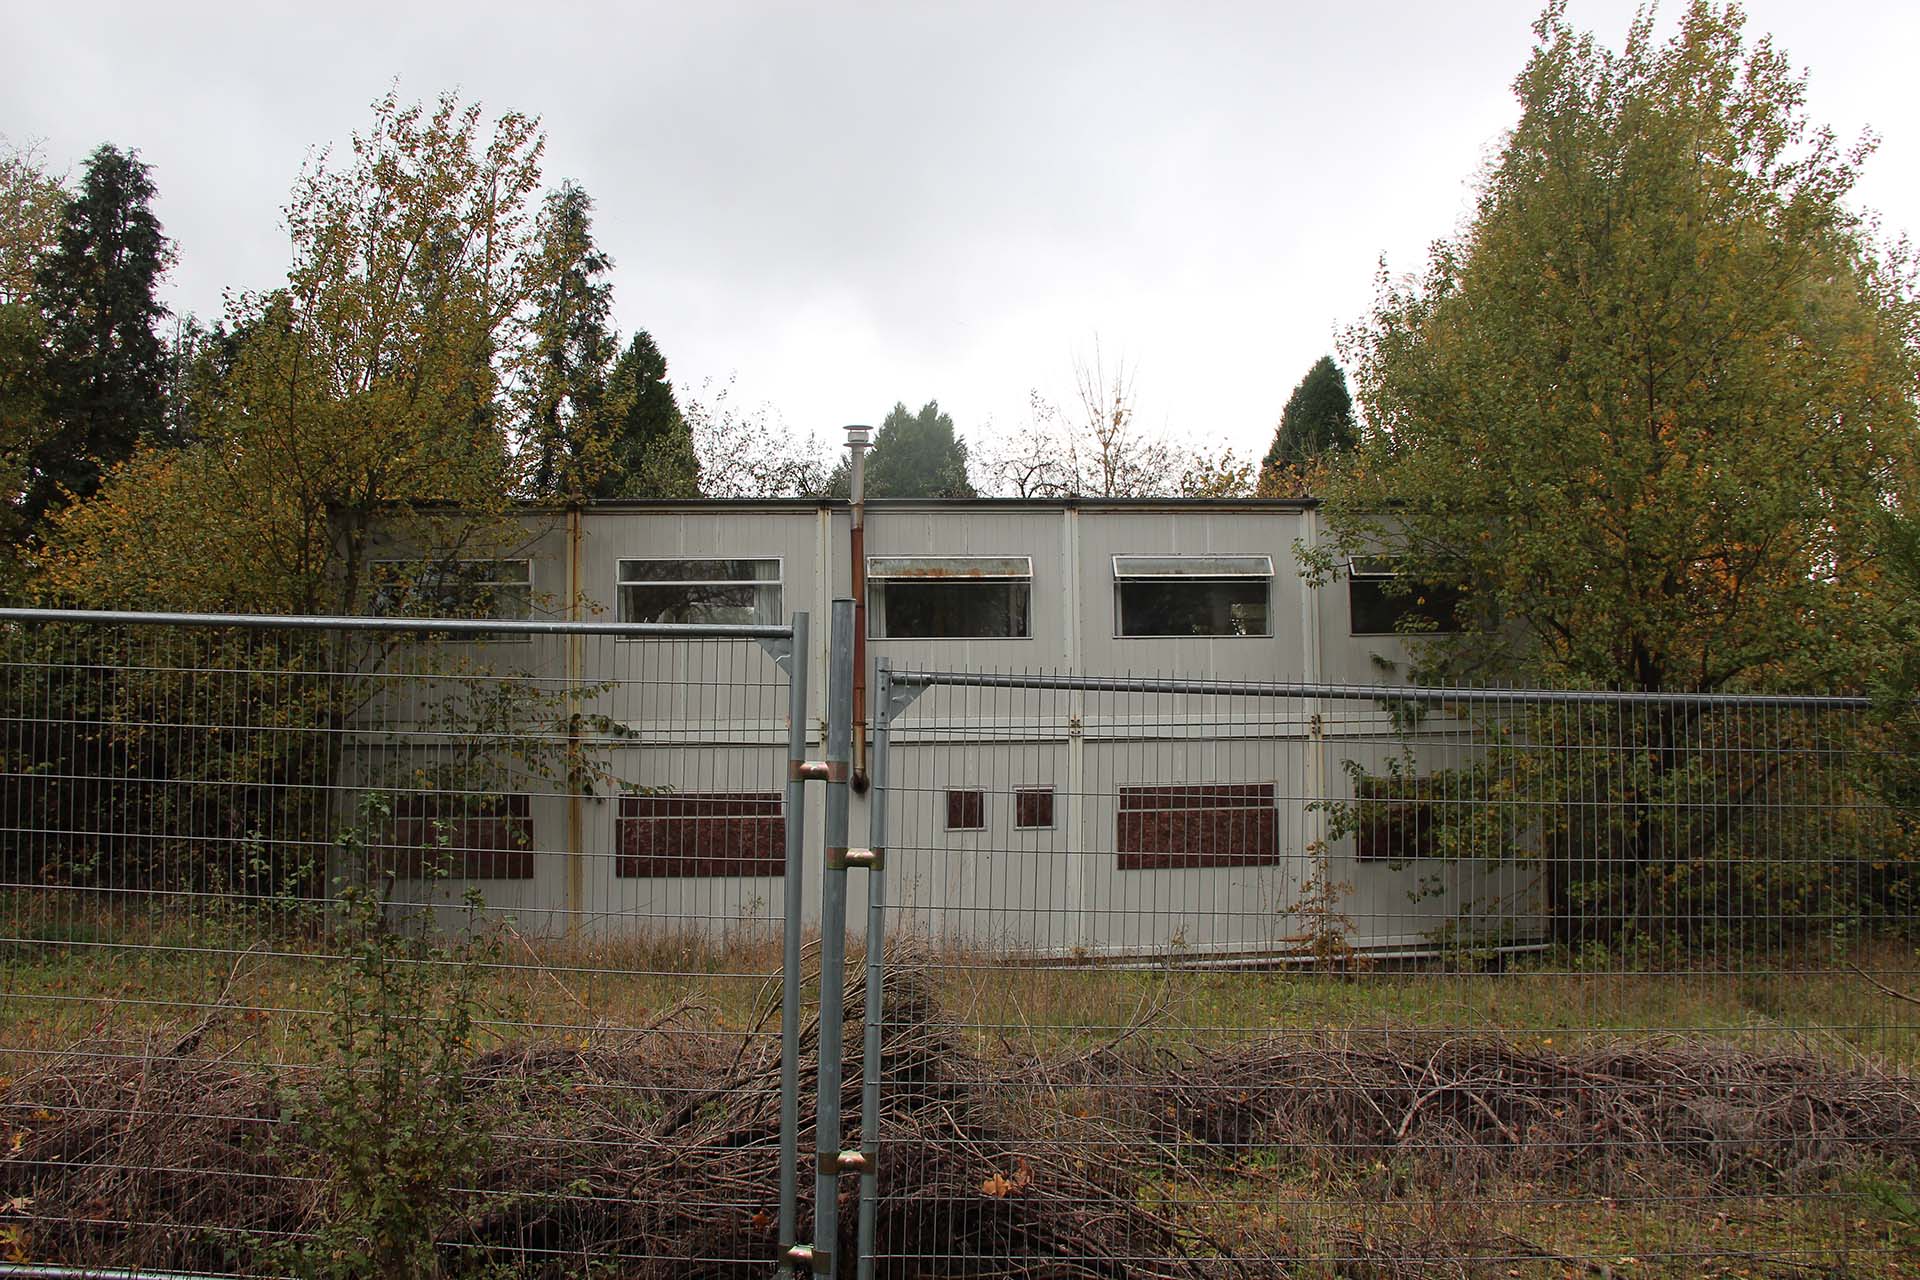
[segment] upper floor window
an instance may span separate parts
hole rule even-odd
[[[1116,632],[1119,637],[1271,636],[1271,587],[1274,565],[1267,555],[1118,555],[1114,557]]]
[[[872,638],[958,639],[1031,637],[1032,568],[1029,556],[996,557],[869,557],[867,561],[869,631]]]
[[[1461,594],[1453,587],[1416,586],[1402,583],[1389,558],[1376,556],[1354,556],[1348,562],[1350,629],[1352,635],[1387,635],[1405,632],[1451,632],[1459,630],[1456,614]]]
[[[370,564],[371,612],[385,616],[461,619],[495,619],[524,620],[532,615],[531,561],[526,559],[471,559],[440,561],[385,559]]]
[[[621,623],[703,623],[770,625],[782,622],[781,562],[777,559],[623,559],[618,562],[617,613]]]

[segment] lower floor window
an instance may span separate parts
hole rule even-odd
[[[1055,826],[1054,807],[1054,791],[1050,788],[1020,788],[1015,790],[1015,828],[1051,828]]]
[[[1119,870],[1267,865],[1280,862],[1274,785],[1264,783],[1123,787],[1120,792],[1116,848]]]
[[[1393,861],[1431,856],[1435,846],[1435,830],[1431,783],[1424,778],[1384,775],[1356,778],[1354,830],[1356,859],[1363,861]]]
[[[946,794],[946,825],[948,830],[980,830],[985,828],[985,793],[980,790],[948,790]]]
[[[533,875],[532,823],[529,795],[434,792],[408,792],[396,797],[388,839],[372,846],[378,864],[399,878],[414,879],[442,876],[458,879],[527,879]]]
[[[618,813],[616,876],[628,878],[757,876],[780,876],[785,870],[785,835],[781,793],[685,793],[621,796]]]

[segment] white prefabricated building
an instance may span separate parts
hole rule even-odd
[[[1379,699],[1168,695],[1129,690],[934,686],[892,721],[886,840],[868,831],[870,792],[854,792],[851,842],[885,845],[891,929],[945,946],[1087,958],[1287,957],[1334,928],[1362,952],[1419,952],[1464,931],[1508,941],[1537,935],[1539,923],[1525,872],[1424,859],[1411,830],[1341,832],[1333,814],[1366,775],[1446,769],[1478,749],[1471,728],[1441,717],[1409,734]],[[1310,584],[1298,553],[1323,539],[1322,515],[1313,500],[1118,500],[1084,499],[867,500],[864,513],[865,629],[860,657],[871,692],[878,661],[906,670],[1375,685],[1404,683],[1410,654],[1378,570],[1359,562]],[[779,856],[788,735],[785,674],[752,642],[650,643],[598,637],[567,649],[543,639],[471,645],[480,662],[567,677],[603,750],[595,786],[532,780],[492,811],[508,822],[456,824],[458,841],[479,847],[432,896],[451,901],[470,884],[523,931],[596,937],[679,933],[748,938],[778,926],[787,890]],[[465,575],[503,616],[779,623],[806,610],[810,756],[821,753],[831,602],[856,590],[851,506],[838,500],[605,501],[521,512],[524,536],[473,558]],[[800,889],[808,919],[818,912],[822,807],[817,790],[805,816],[808,869]],[[852,876],[851,919],[860,919],[864,876]]]

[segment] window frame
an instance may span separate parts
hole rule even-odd
[[[1033,610],[1034,573],[1032,556],[1011,554],[958,556],[867,556],[865,563],[867,637],[869,641],[913,642],[987,642],[1030,641],[1034,639]],[[933,583],[1024,583],[1027,590],[1024,634],[961,636],[905,636],[886,633],[885,585],[890,582]],[[932,568],[925,572],[888,572],[888,565],[961,566],[997,563],[1024,567],[1024,572],[941,572]]]
[[[1153,871],[1186,871],[1272,867],[1284,864],[1278,802],[1280,791],[1277,781],[1131,784],[1119,786],[1115,814],[1115,869],[1120,872]],[[1175,830],[1190,836],[1198,832],[1202,844],[1230,843],[1228,848],[1172,848],[1155,842],[1154,836],[1170,836]],[[1223,834],[1240,837],[1239,841],[1222,841]]]
[[[1437,625],[1430,630],[1402,631],[1396,627],[1383,631],[1358,629],[1353,602],[1353,589],[1356,584],[1386,584],[1402,576],[1398,570],[1391,567],[1391,558],[1383,555],[1364,556],[1349,555],[1345,564],[1347,583],[1349,638],[1401,638],[1424,635],[1458,634],[1461,630],[1457,620],[1442,624],[1435,620]]]
[[[1271,640],[1276,638],[1274,611],[1274,585],[1276,573],[1271,555],[1260,553],[1189,552],[1185,553],[1120,553],[1112,556],[1112,639],[1117,640]],[[1133,582],[1169,582],[1204,583],[1264,581],[1266,592],[1265,612],[1266,630],[1260,633],[1182,633],[1146,632],[1132,633],[1124,631],[1122,594],[1125,584]],[[1123,572],[1122,561],[1178,562],[1184,560],[1261,561],[1266,573],[1250,572]]]
[[[372,590],[367,604],[374,616],[420,618],[431,621],[526,621],[532,619],[534,612],[534,556],[502,556],[465,556],[439,560],[420,557],[388,556],[369,559],[368,566],[370,580],[376,578],[381,568],[390,566],[413,567],[422,571],[408,586],[413,587],[425,580],[428,574],[436,574],[444,567],[515,564],[525,567],[524,581],[509,581],[502,579],[472,580],[464,585],[479,588],[518,587],[526,589],[524,613],[504,615],[497,613],[482,615],[467,613],[438,617],[430,615],[387,613],[378,604],[379,585],[373,581],[368,582]],[[514,636],[507,639],[524,639],[524,636]]]
[[[1018,831],[1054,830],[1058,828],[1058,812],[1055,788],[1051,785],[1016,786],[1013,790],[1013,828]],[[1022,803],[1031,799],[1044,800],[1046,822],[1027,822],[1022,820]]]
[[[982,832],[988,830],[989,818],[985,789],[976,787],[946,788],[942,797],[945,810],[945,824],[943,829],[948,832]],[[962,818],[966,817],[965,808],[969,796],[977,805],[978,824],[969,825],[955,825],[956,801],[960,801],[959,812]]]
[[[395,798],[371,847],[376,863],[398,880],[424,882],[532,881],[535,876],[537,852],[532,809],[533,793],[525,791],[483,792],[421,789],[402,791]],[[429,863],[439,857],[449,865],[430,872]],[[497,829],[502,839],[496,843],[482,838]]]
[[[1442,857],[1434,850],[1438,839],[1436,810],[1448,797],[1433,794],[1433,775],[1401,774],[1369,774],[1356,777],[1352,804],[1354,808],[1353,856],[1356,863],[1395,866]]]
[[[641,791],[619,794],[615,810],[613,877],[617,881],[771,879],[786,875],[784,846],[787,817],[781,792]]]
[[[778,593],[778,615],[765,623],[757,619],[739,625],[780,625],[787,619],[784,557],[776,555],[691,554],[679,556],[615,556],[614,619],[622,625],[679,625],[631,622],[624,617],[624,588],[628,586],[653,587],[773,587]],[[624,575],[625,564],[693,564],[702,563],[740,562],[771,563],[774,567],[776,576],[770,579],[627,579]]]

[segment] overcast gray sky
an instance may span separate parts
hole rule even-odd
[[[1023,424],[1028,388],[1069,396],[1074,358],[1101,347],[1132,365],[1144,419],[1177,435],[1263,452],[1288,390],[1370,301],[1376,259],[1405,271],[1467,211],[1473,175],[1517,113],[1508,87],[1530,48],[1533,0],[1431,3],[1067,4],[161,4],[16,5],[0,90],[0,132],[70,168],[101,140],[138,148],[154,168],[160,214],[181,255],[167,292],[176,310],[216,316],[223,289],[272,286],[287,267],[279,211],[307,149],[347,139],[391,80],[409,100],[456,88],[490,108],[540,114],[548,135],[547,178],[580,181],[597,201],[597,236],[613,257],[618,322],[652,330],[682,388],[737,374],[736,400],[773,405],[790,425],[823,432],[936,396],[970,438]],[[1750,0],[1750,31],[1771,33],[1809,75],[1812,114],[1849,138],[1870,125],[1883,139],[1858,193],[1895,230],[1920,232],[1920,118],[1913,85],[1920,5],[1892,0]],[[1618,46],[1633,10],[1621,0],[1571,0],[1571,20]]]

